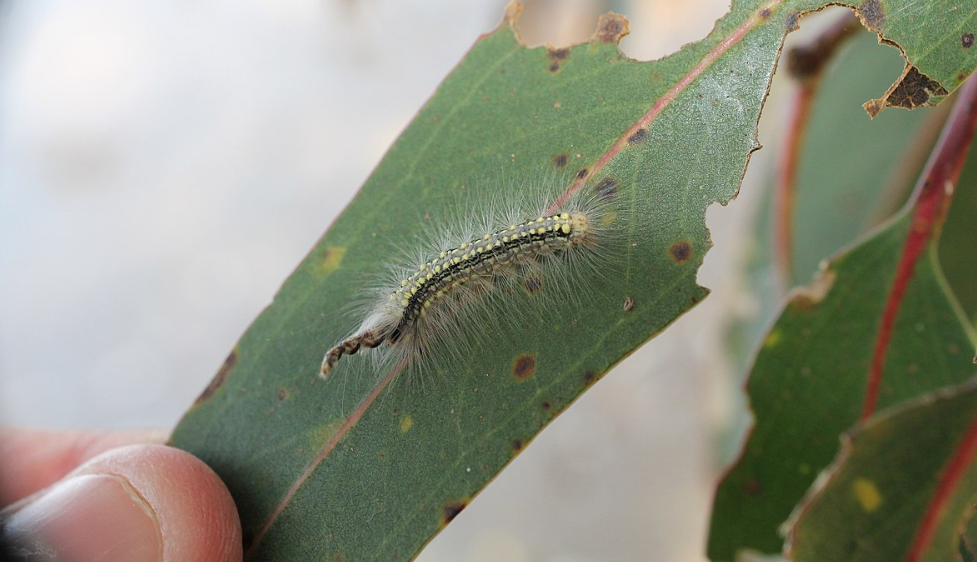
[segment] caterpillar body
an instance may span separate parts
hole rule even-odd
[[[384,356],[410,365],[434,350],[453,345],[464,329],[468,311],[477,303],[487,301],[518,285],[512,281],[547,273],[549,264],[559,268],[586,269],[580,266],[590,262],[602,241],[603,215],[599,198],[581,204],[572,200],[555,211],[544,209],[536,213],[509,212],[506,220],[496,222],[458,241],[442,245],[443,249],[433,251],[416,265],[400,272],[393,281],[380,290],[361,325],[327,352],[322,361],[321,376],[326,377],[344,356],[351,356],[366,349],[383,348]],[[512,217],[517,214],[534,218],[519,222]]]

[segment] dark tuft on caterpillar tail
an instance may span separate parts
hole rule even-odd
[[[372,331],[366,331],[347,338],[330,350],[324,357],[321,369],[320,376],[324,379],[343,355],[354,355],[363,347],[370,348],[374,348],[382,344],[388,337],[376,334]]]

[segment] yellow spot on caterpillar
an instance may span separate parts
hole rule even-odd
[[[411,429],[413,425],[412,417],[408,415],[401,419],[400,430],[403,433],[405,433]]]
[[[883,500],[882,495],[873,481],[863,478],[856,478],[852,484],[852,489],[859,503],[865,512],[869,513],[873,512],[882,504]]]
[[[537,229],[533,228],[529,230],[529,234],[531,235],[535,235],[536,234],[536,230]]]
[[[564,223],[561,228],[563,234],[570,234],[571,230],[570,224]]]
[[[439,258],[443,259],[444,258],[447,256],[447,252],[443,251],[439,253]]]
[[[774,330],[769,333],[767,337],[764,341],[764,347],[769,348],[775,347],[781,339],[781,332],[778,330]]]
[[[409,302],[409,300],[405,298],[401,300],[401,306],[406,308],[408,306]]]
[[[565,212],[560,215],[560,218],[564,220],[568,220],[570,217],[569,213],[568,213]]]
[[[542,217],[538,217],[535,222],[540,223],[544,222],[545,219]]]

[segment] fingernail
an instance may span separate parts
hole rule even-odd
[[[16,504],[7,511],[0,513],[0,540],[16,559],[42,562],[85,562],[125,560],[133,562],[162,562],[162,535],[157,518],[152,509],[125,478],[113,475],[78,475],[58,483],[51,488],[27,500],[26,504]]]

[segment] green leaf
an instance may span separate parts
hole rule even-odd
[[[977,165],[977,145],[972,145],[954,197],[954,202],[948,214],[939,245],[939,257],[942,269],[950,286],[972,324],[977,325],[977,260],[973,259],[974,255],[974,245],[977,240]]]
[[[969,97],[957,104],[911,204],[867,240],[834,260],[811,286],[794,295],[764,341],[747,384],[756,424],[740,458],[721,483],[715,499],[709,547],[710,558],[730,560],[742,549],[779,552],[781,543],[777,530],[818,473],[834,458],[837,436],[857,420],[885,407],[961,380],[974,372],[970,353],[975,338],[946,285],[936,261],[936,239],[949,196],[945,186],[954,184],[977,118]],[[977,89],[969,87],[971,97]]]
[[[881,0],[865,0],[858,7],[860,17],[870,29],[880,32],[882,38],[899,46],[909,62],[901,78],[881,98],[867,102],[864,107],[873,117],[885,107],[897,106],[910,109],[926,105],[933,105],[958,87],[969,75],[977,63],[977,51],[974,47],[977,24],[977,6],[955,0],[931,0],[924,2]]]
[[[635,62],[624,57],[615,44],[628,25],[621,17],[604,17],[593,42],[566,49],[525,48],[508,23],[479,40],[400,137],[361,190],[238,343],[218,375],[174,431],[171,442],[205,460],[227,483],[241,514],[248,560],[408,559],[467,505],[474,495],[554,417],[620,359],[704,297],[707,291],[695,283],[696,272],[710,243],[704,220],[707,206],[733,198],[750,153],[756,149],[756,124],[784,34],[796,23],[797,11],[820,3],[739,2],[706,39],[657,62]],[[322,381],[317,378],[322,354],[358,322],[343,312],[364,296],[363,284],[389,270],[400,256],[444,230],[453,217],[478,218],[480,202],[523,200],[525,184],[552,177],[570,177],[550,193],[553,198],[566,186],[590,191],[610,179],[616,186],[611,215],[621,235],[607,241],[598,260],[603,269],[571,285],[576,297],[561,304],[514,289],[496,311],[473,320],[502,328],[458,344],[463,350],[436,367],[421,362],[409,378],[368,370],[366,361],[348,362],[364,371]]]
[[[820,77],[805,77],[809,85],[790,74],[790,62],[781,65],[789,70],[776,76],[770,94],[787,100],[792,112],[800,105],[801,89],[810,86],[814,91],[805,128],[800,133],[800,152],[793,189],[790,229],[790,254],[786,283],[776,283],[779,274],[774,263],[774,183],[784,162],[789,129],[786,118],[774,124],[777,136],[766,142],[775,152],[775,163],[767,173],[762,204],[754,230],[757,242],[753,245],[748,266],[750,296],[759,303],[756,313],[729,327],[729,337],[738,372],[746,373],[757,345],[780,310],[785,288],[809,283],[822,261],[844,248],[894,213],[905,200],[945,117],[944,105],[912,111],[888,111],[871,120],[859,106],[862,101],[887,87],[905,62],[894,48],[878,44],[877,35],[861,29],[833,52]],[[789,37],[784,51],[788,61],[794,57],[793,48],[817,58],[827,55],[817,44],[822,35],[798,44]]]
[[[916,400],[875,417],[844,436],[839,456],[795,515],[789,539],[790,551],[796,562],[865,562],[883,560],[911,560],[917,562],[944,562],[972,554],[973,532],[964,530],[973,523],[977,498],[977,467],[974,462],[977,450],[977,384],[972,381],[964,385]]]
[[[748,548],[767,553],[779,552],[783,541],[777,531],[819,473],[835,457],[838,436],[860,418],[866,398],[867,380],[879,323],[913,216],[905,211],[874,236],[832,261],[814,285],[794,295],[766,338],[750,374],[747,388],[756,423],[739,460],[721,482],[716,494],[710,531],[709,554],[712,560],[733,560],[737,551]],[[972,338],[948,296],[931,249],[920,260],[903,300],[885,361],[879,405],[884,407],[972,376]]]
[[[897,209],[904,201],[925,160],[945,115],[942,105],[939,109],[922,108],[916,112],[888,111],[871,120],[857,104],[885,86],[904,63],[893,49],[877,44],[877,36],[868,32],[861,32],[841,51],[820,82],[801,145],[803,150],[794,187],[795,203],[789,286],[808,283],[822,261],[851,243]]]

